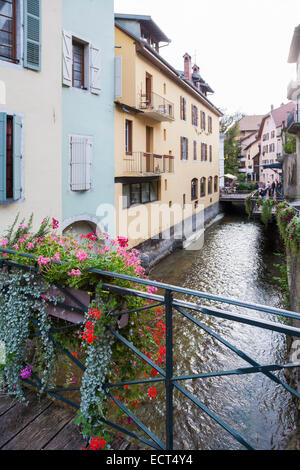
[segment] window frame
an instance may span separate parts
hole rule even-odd
[[[72,37],[72,87],[78,89],[87,89],[86,84],[86,78],[85,73],[86,69],[85,65],[86,57],[86,50],[87,44],[85,44],[81,41],[76,38],[77,37]],[[75,56],[74,52],[76,47],[80,48],[82,50],[81,65],[81,86],[75,86],[74,82],[79,80],[75,80],[74,75],[75,70],[74,69],[75,62],[74,58]]]
[[[125,151],[126,155],[132,155],[133,151],[133,121],[128,119],[127,119],[125,121]]]
[[[122,186],[123,208],[125,210],[135,206],[143,205],[153,203],[159,201],[159,180],[154,180],[152,181],[143,181],[132,183],[123,183]],[[132,199],[133,191],[133,186],[139,186],[139,201],[134,203],[131,202],[133,198]],[[149,198],[143,202],[143,185],[149,185]],[[155,184],[155,199],[150,198],[152,193],[151,190],[151,185],[153,190]],[[129,196],[124,195],[124,187],[129,187],[129,193],[128,191]],[[127,198],[127,202],[124,201],[125,198]]]

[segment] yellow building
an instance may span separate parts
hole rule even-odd
[[[202,78],[196,65],[192,67],[191,58],[187,53],[184,57],[184,72],[177,71],[164,60],[159,53],[160,44],[171,42],[149,16],[115,15],[115,129],[116,141],[115,170],[116,226],[118,235],[128,237],[130,241],[130,246],[139,246],[144,253],[150,252],[150,258],[162,255],[158,251],[170,250],[175,245],[192,236],[200,227],[203,220],[207,221],[218,213],[219,191],[219,119],[222,114],[208,99],[207,94],[213,91]],[[184,235],[180,237],[182,221],[184,219]]]

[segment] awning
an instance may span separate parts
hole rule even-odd
[[[227,174],[224,175],[225,178],[234,180],[238,179],[235,175]]]
[[[282,169],[282,164],[278,163],[274,163],[272,164],[268,164],[262,165],[264,169]]]

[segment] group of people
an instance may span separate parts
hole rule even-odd
[[[259,191],[259,195],[263,198],[269,197],[270,198],[277,198],[281,196],[282,196],[282,183],[279,181],[273,181],[272,183],[268,182],[266,185],[264,184],[260,186],[258,182],[255,185],[255,189]]]

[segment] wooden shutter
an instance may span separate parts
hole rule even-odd
[[[62,76],[63,74],[62,80],[64,85],[71,87],[72,85],[72,34],[64,30],[62,33],[62,63]]]
[[[183,98],[184,97],[180,96],[180,119],[183,120]]]
[[[35,70],[41,70],[41,0],[24,0],[24,67]]]
[[[6,199],[6,127],[7,117],[6,113],[0,112],[0,203],[5,201]]]
[[[93,142],[91,137],[75,136],[70,136],[70,186],[72,191],[86,191],[91,189],[91,170],[92,156]]]
[[[188,138],[186,138],[186,159],[187,161],[189,156],[188,147]]]
[[[122,55],[120,55],[115,57],[115,98],[121,98],[122,96]]]
[[[100,72],[100,66],[101,62],[100,49],[92,45],[90,45],[90,89],[91,93],[98,94],[100,94],[101,89],[100,86],[101,81]]]
[[[21,199],[22,195],[22,135],[22,119],[18,116],[14,116],[13,121],[13,199],[17,200]]]

